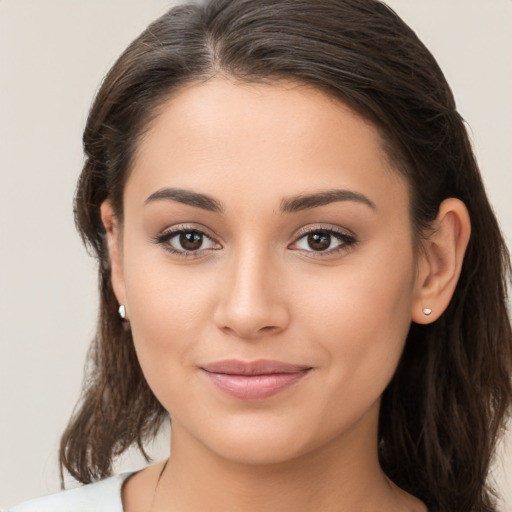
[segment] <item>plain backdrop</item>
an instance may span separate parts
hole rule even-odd
[[[94,331],[96,310],[96,277],[94,261],[87,256],[73,227],[72,197],[82,162],[81,136],[90,103],[106,71],[129,42],[152,20],[173,4],[162,0],[0,0],[0,439],[0,508],[58,490],[57,453],[59,438],[78,396],[86,350]],[[437,58],[455,92],[460,112],[467,119],[488,192],[509,243],[512,238],[512,31],[512,0],[391,0],[387,2],[411,25]],[[503,511],[512,512],[512,434],[508,435],[495,465],[496,485],[504,496]],[[131,454],[118,463],[116,470],[136,468],[144,463]],[[161,439],[151,450],[156,459],[166,457],[166,441]]]

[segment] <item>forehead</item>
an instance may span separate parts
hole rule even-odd
[[[331,188],[364,189],[365,193],[378,196],[385,190],[391,196],[397,192],[402,202],[407,200],[404,180],[391,166],[384,150],[379,131],[371,124],[341,102],[312,87],[285,81],[273,84],[252,84],[233,82],[226,78],[214,78],[204,83],[189,85],[178,92],[163,105],[140,143],[134,162],[133,171],[127,183],[127,195],[131,190],[149,195],[162,186],[186,187],[213,194],[226,194],[230,191],[253,196],[259,194],[266,199],[310,190]]]

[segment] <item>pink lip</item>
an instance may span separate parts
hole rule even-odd
[[[221,391],[236,398],[248,400],[257,400],[270,397],[293,385],[305,376],[313,368],[302,365],[295,365],[278,361],[262,360],[247,362],[236,360],[224,360],[205,365],[201,368],[212,383]]]

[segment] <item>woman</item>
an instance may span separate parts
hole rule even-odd
[[[498,226],[488,203],[466,133],[449,88],[434,59],[410,29],[383,4],[372,0],[271,1],[215,0],[203,5],[179,6],[155,22],[126,50],[107,76],[93,106],[84,135],[86,161],[76,194],[76,220],[85,241],[96,251],[100,262],[101,302],[100,321],[84,396],[61,441],[61,465],[83,484],[110,477],[112,460],[135,442],[142,449],[168,415],[172,418],[171,458],[137,473],[126,474],[20,507],[76,509],[82,499],[94,509],[123,510],[386,510],[495,511],[485,480],[495,443],[511,400],[512,336],[504,302],[510,262]]]

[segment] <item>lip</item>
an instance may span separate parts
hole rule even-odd
[[[210,363],[200,367],[211,383],[221,391],[233,397],[244,400],[261,400],[275,395],[295,384],[308,374],[312,367],[270,360],[260,360],[248,362],[237,360],[223,360]]]

